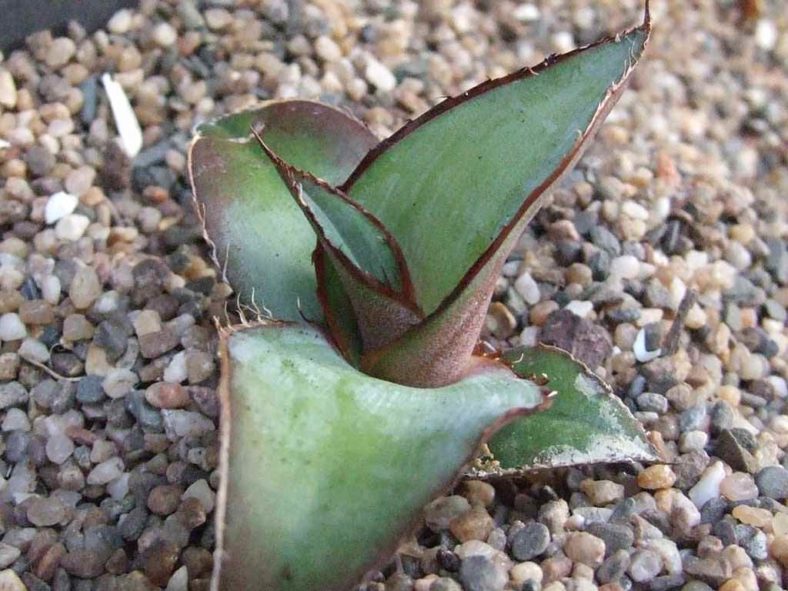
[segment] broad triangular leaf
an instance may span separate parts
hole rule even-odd
[[[544,379],[547,388],[556,392],[549,409],[537,415],[517,419],[497,433],[487,445],[500,466],[492,474],[535,468],[548,468],[606,462],[655,461],[659,459],[647,438],[641,425],[604,382],[585,366],[560,349],[544,346],[532,348],[517,348],[504,353],[503,360],[511,364],[516,374],[529,378]]]
[[[207,237],[212,244],[217,265],[245,303],[253,303],[280,319],[299,320],[302,314],[311,319],[321,319],[322,312],[317,300],[311,257],[316,242],[312,230],[295,204],[272,162],[265,155],[250,132],[252,123],[266,125],[268,144],[295,166],[319,176],[334,184],[344,181],[366,152],[378,142],[363,124],[335,108],[309,101],[272,101],[258,109],[228,116],[200,126],[189,153],[189,167],[197,209],[203,218]]]
[[[408,125],[367,155],[343,188],[381,221],[401,244],[414,284],[416,299],[429,318],[379,351],[366,352],[365,368],[389,379],[423,375],[429,385],[448,383],[460,377],[471,355],[497,276],[510,249],[555,182],[576,162],[585,146],[621,94],[625,82],[647,42],[650,28],[648,17],[642,27],[552,59],[540,65],[479,86],[458,97],[447,100]],[[462,338],[454,338],[458,321],[468,328]]]
[[[270,326],[231,332],[223,337],[222,428],[223,439],[222,478],[217,519],[218,548],[214,588],[223,590],[262,589],[269,591],[344,591],[391,553],[403,535],[414,525],[424,504],[453,483],[460,469],[471,459],[481,441],[504,422],[544,405],[540,387],[516,377],[503,365],[482,366],[477,374],[445,388],[425,390],[389,383],[366,376],[349,366],[316,330],[302,327]]]
[[[639,28],[564,55],[551,57],[541,64],[480,85],[459,96],[448,99],[398,131],[367,155],[342,188],[379,219],[401,244],[414,281],[417,297],[426,313],[434,312],[480,258],[490,253],[520,221],[534,211],[536,201],[574,161],[619,94],[621,87],[644,49],[650,28],[648,22]]]

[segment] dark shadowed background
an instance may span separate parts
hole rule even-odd
[[[16,48],[23,42],[26,36],[38,30],[50,28],[57,32],[63,32],[69,20],[77,20],[90,32],[105,23],[114,12],[121,8],[136,5],[136,0],[0,0],[0,50],[7,50]]]

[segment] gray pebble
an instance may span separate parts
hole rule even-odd
[[[19,382],[11,381],[0,385],[0,411],[10,407],[24,405],[27,401],[29,396],[27,390]]]
[[[637,397],[637,403],[640,410],[656,412],[660,414],[666,413],[669,407],[669,403],[666,397],[660,394],[651,392],[644,392]]]
[[[586,529],[588,532],[601,539],[605,542],[606,552],[606,556],[610,556],[619,550],[626,550],[632,547],[634,540],[634,533],[630,526],[619,523],[590,523]]]
[[[464,560],[460,567],[459,575],[464,587],[467,591],[502,591],[508,581],[508,575],[505,569],[495,563],[490,557],[481,555],[473,555]]]
[[[776,500],[780,500],[788,498],[788,470],[781,466],[769,466],[764,468],[756,474],[755,481],[761,494],[762,495]]]
[[[77,387],[76,396],[77,401],[83,404],[95,404],[101,402],[106,396],[102,386],[103,377],[95,376],[84,376],[78,383]]]
[[[540,555],[546,550],[550,540],[550,532],[546,526],[540,523],[534,522],[529,522],[512,536],[510,541],[512,554],[518,561],[528,561]]]
[[[611,256],[617,256],[621,254],[621,245],[619,239],[609,230],[605,226],[597,224],[592,227],[589,233],[592,242],[601,249]]]

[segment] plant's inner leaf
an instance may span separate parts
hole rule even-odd
[[[378,220],[341,192],[324,181],[289,165],[269,148],[259,133],[254,131],[265,153],[275,164],[298,205],[311,224],[329,263],[334,267],[336,277],[341,283],[350,301],[365,349],[380,347],[397,338],[421,320],[423,316],[413,301],[412,284],[400,247]],[[331,280],[331,275],[321,276],[322,280]],[[336,285],[326,289],[337,290]]]
[[[552,347],[540,346],[533,348],[517,348],[507,352],[503,357],[518,375],[529,378],[543,377],[547,380],[546,387],[557,392],[549,409],[537,415],[518,419],[502,429],[491,439],[488,446],[500,467],[493,474],[532,468],[545,468],[607,462],[644,461],[659,461],[658,456],[648,441],[642,426],[602,380],[581,363],[572,358],[568,353]]]
[[[268,103],[258,109],[228,116],[200,126],[189,153],[189,167],[196,205],[205,225],[206,234],[213,247],[217,265],[245,304],[251,304],[281,319],[300,320],[303,315],[315,321],[323,316],[317,299],[315,279],[311,259],[315,244],[314,233],[294,202],[273,164],[262,151],[250,131],[251,124],[265,124],[268,144],[294,165],[335,184],[343,181],[377,140],[363,124],[337,109],[314,102],[295,100]]]
[[[274,326],[241,330],[223,338],[222,428],[225,444],[221,465],[223,486],[219,494],[215,588],[224,590],[263,589],[270,591],[344,591],[358,581],[362,574],[390,556],[403,535],[414,525],[425,503],[447,489],[487,436],[508,420],[541,407],[545,402],[539,386],[515,376],[502,364],[482,366],[479,372],[454,385],[432,390],[412,388],[375,379],[351,368],[316,330],[302,327]]]
[[[450,383],[460,377],[470,357],[492,294],[495,279],[521,231],[540,206],[549,189],[578,159],[585,145],[622,92],[623,85],[646,45],[650,27],[648,19],[641,27],[498,80],[487,82],[456,98],[445,101],[380,144],[362,162],[342,188],[381,221],[401,245],[413,280],[416,301],[428,316],[426,320],[380,350],[366,352],[365,368],[389,379],[409,380],[411,376],[427,376],[431,385]],[[457,323],[475,332],[470,338],[454,338]]]
[[[334,343],[348,362],[355,367],[359,367],[361,356],[363,352],[363,343],[355,312],[335,266],[331,263],[322,247],[318,243],[313,256],[314,265],[317,280],[318,296],[322,306],[328,331]]]

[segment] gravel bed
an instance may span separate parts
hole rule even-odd
[[[61,38],[42,31],[0,61],[0,588],[4,591],[205,590],[209,587],[217,474],[216,334],[212,321],[233,315],[232,294],[208,261],[185,178],[185,151],[194,122],[272,97],[316,98],[348,108],[382,137],[448,95],[638,22],[641,2],[512,2],[277,0],[261,2],[142,0],[139,10],[118,12],[104,29],[88,37],[76,24]],[[779,0],[654,4],[655,34],[647,56],[593,147],[528,229],[504,270],[488,317],[485,336],[500,346],[549,342],[571,348],[604,377],[649,430],[666,463],[653,466],[596,466],[534,474],[515,482],[468,482],[426,507],[423,525],[388,567],[368,575],[360,587],[368,591],[416,591],[776,590],[788,582],[788,417],[785,412],[788,395],[788,165],[788,24]],[[144,150],[131,161],[123,155],[100,78],[110,71],[130,96],[143,130]]]

